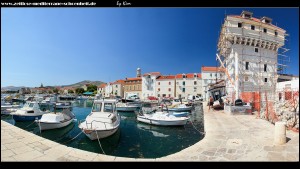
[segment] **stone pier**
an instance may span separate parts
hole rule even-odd
[[[128,158],[105,155],[81,150],[56,143],[21,129],[1,120],[1,161],[299,161],[299,134],[291,131],[286,131],[287,142],[282,145],[274,145],[274,125],[262,119],[256,119],[254,115],[228,115],[221,111],[209,111],[204,102],[204,119],[205,137],[197,143],[179,152],[164,157],[153,159],[146,159]]]

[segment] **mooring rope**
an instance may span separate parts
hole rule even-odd
[[[36,122],[34,120],[33,122],[25,127],[26,128],[33,124],[34,123]]]
[[[63,144],[64,144],[70,141],[75,139],[76,138],[81,134],[84,132],[81,131],[80,133],[73,138],[67,141],[62,143]]]
[[[103,149],[102,148],[99,137],[98,136],[97,132],[98,131],[94,130],[96,133],[99,145],[104,155],[105,154],[106,155]]]
[[[202,132],[197,129],[193,123],[191,119],[190,121],[191,123],[195,130],[196,130],[201,134],[205,134],[205,132]]]

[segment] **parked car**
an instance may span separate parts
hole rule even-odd
[[[189,95],[191,96],[188,96],[188,100],[191,101],[203,101],[203,100],[202,96],[195,95],[197,96],[193,95]]]

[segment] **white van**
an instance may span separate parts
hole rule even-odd
[[[203,100],[202,96],[197,96],[199,95],[193,96],[195,95],[189,95],[188,98],[188,100],[193,101],[203,101]]]

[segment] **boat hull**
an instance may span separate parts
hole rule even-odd
[[[33,116],[29,116],[17,115],[12,115],[14,120],[17,121],[33,121],[37,119],[39,119],[43,116],[41,115]]]
[[[187,112],[171,112],[173,113],[169,113],[175,116],[176,117],[186,117],[190,114]]]
[[[137,110],[137,107],[117,107],[116,109],[117,111],[121,111],[132,112]]]
[[[146,123],[155,125],[168,126],[181,126],[186,124],[188,120],[189,119],[181,120],[175,120],[177,121],[171,120],[173,121],[158,120],[150,119],[146,117],[142,116],[138,116],[137,119],[138,121]]]
[[[167,109],[169,110],[168,111],[180,112],[191,111],[192,108],[190,107],[186,107],[188,108],[173,108]],[[166,108],[163,108],[164,111],[167,111],[167,110]]]
[[[118,129],[118,127],[113,129],[107,130],[94,130],[82,129],[82,131],[89,139],[93,140],[97,140],[98,138],[100,139],[108,137],[114,134]],[[97,135],[98,133],[98,137]]]
[[[47,130],[61,128],[66,126],[70,124],[73,120],[74,119],[70,119],[70,120],[63,122],[59,123],[55,123],[39,122],[38,120],[37,124],[40,128],[40,130]]]

